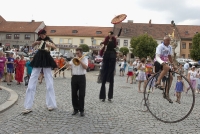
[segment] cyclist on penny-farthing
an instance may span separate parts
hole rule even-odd
[[[170,40],[171,40],[169,36],[165,36],[164,38],[164,42],[158,45],[156,49],[156,54],[155,58],[158,63],[160,63],[162,71],[161,70],[160,76],[159,74],[156,84],[155,82],[155,87],[156,87],[163,90],[165,88],[161,86],[161,81],[163,77],[167,74],[170,68],[168,64],[170,61],[171,65],[173,63],[171,55],[172,55],[172,47],[170,45]],[[171,103],[173,103],[169,96],[169,89],[170,89],[173,78],[171,72],[170,74],[170,82],[167,86],[165,94],[163,94],[163,97],[169,101]],[[168,86],[169,84],[169,88]]]

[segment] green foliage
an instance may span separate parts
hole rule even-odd
[[[131,50],[133,55],[138,57],[141,58],[147,58],[145,57],[150,56],[152,59],[155,54],[157,45],[158,45],[156,40],[155,40],[150,36],[147,34],[143,34],[145,35],[141,35],[137,37],[132,37],[130,44],[131,42],[131,46],[129,47],[133,48]]]
[[[198,61],[200,60],[200,33],[196,34],[195,34],[192,40],[192,49],[190,51],[190,55],[193,60]]]
[[[129,51],[130,50],[126,47],[122,47],[118,50],[122,53],[124,54],[122,55],[127,55],[127,54]]]
[[[78,47],[81,47],[83,50],[83,52],[88,52],[89,50],[89,46],[86,44],[82,44]]]

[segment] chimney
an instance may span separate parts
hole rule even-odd
[[[35,22],[35,20],[31,20],[31,22]]]
[[[149,27],[153,26],[152,25],[151,22],[151,18],[149,21]]]
[[[133,20],[128,20],[127,24],[128,23],[133,23]]]

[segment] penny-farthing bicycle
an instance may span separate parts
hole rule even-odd
[[[169,71],[163,80],[164,88],[158,88],[154,89],[154,92],[151,92],[151,90],[152,86],[148,86],[151,85],[156,82],[158,75],[159,77],[160,72],[157,73],[148,79],[144,92],[144,104],[142,108],[143,112],[145,109],[151,113],[156,119],[165,123],[174,123],[179,122],[187,118],[192,111],[195,103],[195,92],[190,83],[185,76],[181,75],[178,73],[171,70],[169,70]],[[177,76],[181,76],[185,86],[184,89],[185,90],[181,93],[181,97],[180,102],[176,102],[176,98],[177,100],[175,89],[177,80]],[[173,78],[171,86],[169,89],[169,95],[171,99],[174,102],[170,103],[169,102],[165,97],[167,91],[166,89],[170,86],[168,86],[170,82],[170,73],[173,74]]]

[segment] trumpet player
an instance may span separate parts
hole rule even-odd
[[[56,103],[54,90],[53,85],[53,78],[51,72],[51,68],[56,68],[57,66],[55,62],[51,56],[49,50],[53,48],[54,49],[56,48],[52,40],[47,36],[46,35],[46,31],[43,29],[38,32],[39,39],[38,37],[37,41],[32,44],[33,47],[38,45],[39,47],[38,51],[35,55],[33,59],[29,65],[33,67],[32,71],[31,76],[29,81],[27,91],[26,89],[25,102],[24,104],[25,110],[21,113],[25,114],[29,113],[33,110],[31,110],[33,104],[36,87],[39,75],[42,69],[43,69],[43,71],[46,83],[47,90],[46,95],[46,104],[49,111],[51,111],[57,107]],[[51,42],[52,43],[47,43],[47,42]]]
[[[84,106],[86,82],[86,77],[85,77],[87,66],[88,68],[88,59],[83,56],[83,53],[82,48],[76,48],[76,58],[72,59],[69,63],[69,64],[71,67],[72,71],[71,86],[72,104],[74,110],[72,114],[72,115],[76,115],[79,111],[80,112],[80,116],[84,116]]]

